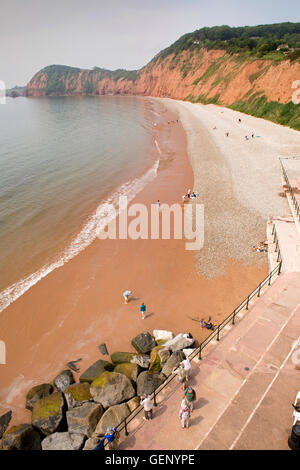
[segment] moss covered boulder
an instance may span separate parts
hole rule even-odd
[[[102,373],[99,377],[92,382],[90,390],[92,396],[95,402],[99,403],[105,408],[118,404],[131,398],[136,395],[135,391],[130,380],[123,374],[112,372],[107,371]]]
[[[161,360],[159,355],[159,351],[164,348],[162,347],[164,346],[155,346],[151,352],[150,357],[151,361],[149,369],[149,372],[154,373],[156,373],[160,371],[162,367]]]
[[[83,448],[85,440],[86,440],[86,436],[81,434],[74,434],[67,432],[57,432],[50,435],[45,438],[42,442],[42,450],[80,450]]]
[[[140,396],[149,395],[160,385],[164,382],[164,377],[159,374],[155,373],[149,373],[148,371],[144,371],[138,376],[137,383],[137,395]]]
[[[111,354],[111,361],[116,365],[124,363],[130,363],[131,359],[133,358],[135,354],[134,353],[124,352],[113,352],[115,353]]]
[[[41,399],[37,401],[34,405],[32,412],[32,425],[40,430],[43,434],[48,435],[57,431],[63,426],[65,418],[65,414],[66,406],[64,398],[62,392],[56,392],[49,396]]]
[[[70,370],[66,369],[68,370],[64,370],[58,374],[55,378],[53,382],[55,386],[58,391],[62,392],[68,387],[75,382],[73,374]]]
[[[50,395],[53,392],[54,388],[52,384],[42,384],[36,386],[32,388],[27,392],[26,399],[26,409],[32,411],[35,402]]]
[[[112,428],[119,425],[130,413],[130,411],[126,403],[121,404],[117,405],[111,407],[104,413],[97,426],[92,437],[104,436],[109,428]]]
[[[146,354],[150,352],[156,345],[156,343],[154,339],[150,334],[149,332],[142,332],[134,338],[131,342],[132,346],[135,348],[138,353],[142,354]]]
[[[84,383],[79,383],[70,385],[69,387],[65,389],[64,394],[67,402],[68,408],[69,409],[79,406],[83,404],[92,400],[92,397],[90,391],[90,384],[87,382],[82,382]]]
[[[82,434],[88,437],[91,437],[96,427],[96,426],[104,412],[103,408],[101,404],[91,403],[86,403],[81,406],[74,408],[68,411],[66,415],[67,419],[69,433],[73,433]]]
[[[1,446],[3,450],[41,450],[41,437],[39,433],[34,429],[32,425],[26,424],[20,424],[22,425],[12,427],[7,430],[2,437]]]
[[[80,376],[79,381],[82,382],[87,382],[91,384],[91,383],[105,371],[113,371],[114,367],[115,366],[107,361],[102,360],[98,360],[93,364]]]
[[[11,420],[12,416],[12,412],[11,410],[9,411],[0,417],[0,438],[1,440],[2,436],[6,430]]]
[[[137,364],[131,363],[122,363],[124,364],[120,364],[115,367],[114,372],[123,374],[129,379],[135,382],[136,382],[138,375],[140,372],[140,368]]]

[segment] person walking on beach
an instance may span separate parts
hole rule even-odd
[[[190,377],[191,364],[189,359],[188,357],[184,360],[183,360],[181,364],[183,365],[184,370],[186,378],[186,381],[188,381]]]
[[[145,319],[146,317],[146,306],[143,302],[140,308],[140,311],[142,315],[142,319]]]
[[[129,299],[132,294],[131,291],[127,290],[123,293],[124,300],[126,305],[128,303]]]
[[[146,395],[148,396],[141,397],[141,399],[140,404],[143,405],[144,409],[144,415],[145,415],[143,419],[147,421],[153,419],[153,404],[150,395]]]
[[[117,440],[119,435],[118,434],[117,427],[112,428],[110,427],[108,428],[107,429],[105,436],[104,434],[104,439],[107,439],[108,445],[109,450],[115,450],[116,448]]]
[[[158,210],[160,207],[160,202],[161,201],[157,200],[157,204]]]
[[[182,428],[188,428],[189,426],[190,410],[188,406],[184,406],[186,407],[180,409],[179,416],[179,417],[181,421]]]
[[[187,406],[189,407],[191,412],[193,411],[194,403],[196,399],[196,393],[194,389],[190,386],[189,386],[185,389],[184,394]]]

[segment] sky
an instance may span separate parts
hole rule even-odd
[[[145,65],[161,50],[167,47],[184,34],[206,26],[224,25],[235,26],[266,24],[289,21],[300,22],[300,0],[144,0],[0,0],[0,80],[4,81],[7,88],[17,85],[24,85],[43,67],[53,64],[61,64],[85,68],[101,67],[113,70],[120,68],[131,70],[138,69]]]

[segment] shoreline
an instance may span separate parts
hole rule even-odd
[[[209,280],[195,270],[195,253],[184,251],[184,240],[95,240],[91,245],[64,266],[48,275],[2,312],[0,320],[2,339],[6,342],[8,365],[2,366],[0,400],[0,414],[13,409],[12,425],[30,421],[30,412],[24,409],[25,396],[28,389],[40,383],[52,381],[59,371],[65,368],[67,362],[82,357],[79,374],[99,358],[106,359],[98,350],[98,344],[106,343],[109,352],[133,350],[129,341],[137,334],[144,330],[167,329],[175,332],[190,331],[197,340],[202,340],[205,334],[191,317],[207,318],[211,315],[214,322],[221,322],[264,276],[267,267],[246,266],[231,259],[226,260],[223,274]],[[163,122],[158,126],[159,135],[158,144],[163,156],[156,178],[135,197],[134,202],[153,203],[158,199],[169,204],[180,201],[187,188],[193,188],[193,174],[187,155],[187,138],[176,110],[167,105],[167,112],[162,115]],[[122,292],[128,287],[139,300],[130,302],[126,307],[123,303]],[[146,304],[149,317],[144,321],[140,318],[139,305],[143,300]],[[166,122],[179,118],[179,123],[170,125]]]

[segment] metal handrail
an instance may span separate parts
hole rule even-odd
[[[275,224],[273,224],[274,243],[276,243],[276,252],[278,252],[277,260],[278,264],[261,283],[257,286],[225,320],[217,326],[213,332],[203,341],[200,344],[190,356],[189,354],[189,359],[192,359],[198,355],[198,359],[202,361],[202,353],[204,348],[216,337],[218,342],[220,339],[220,333],[230,321],[234,326],[236,317],[240,311],[244,308],[248,311],[250,301],[256,296],[260,298],[261,290],[267,283],[270,287],[272,277],[276,274],[280,275],[282,267],[282,262],[278,240]],[[143,406],[141,404],[120,422],[117,428],[119,432],[125,429],[125,435],[129,435],[128,428],[128,424],[143,410]],[[150,395],[153,400],[154,406],[157,406],[156,398],[158,394],[174,380],[176,376],[175,374],[171,373]]]
[[[300,222],[300,208],[297,200],[295,196],[294,191],[290,183],[285,169],[281,159],[280,159],[283,175],[291,197],[295,207],[296,214]]]

